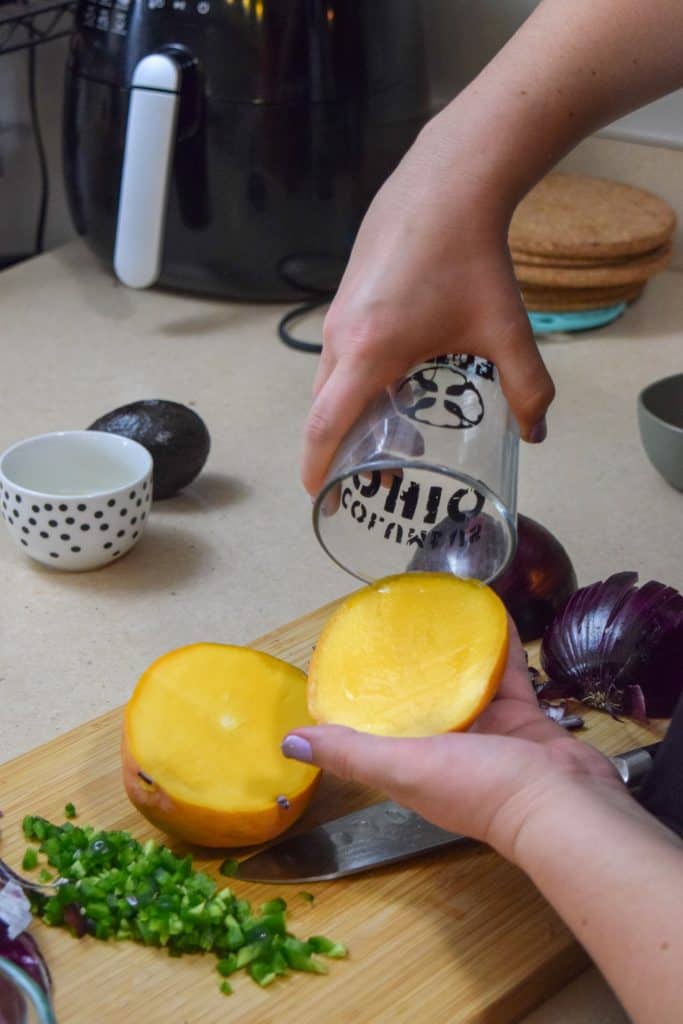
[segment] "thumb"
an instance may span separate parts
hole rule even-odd
[[[545,415],[555,396],[555,388],[551,377],[545,365],[533,334],[527,313],[515,285],[515,294],[510,295],[508,304],[498,317],[492,316],[487,325],[487,331],[495,330],[495,337],[486,337],[492,360],[498,368],[503,392],[519,425],[522,438],[535,444],[544,440],[547,432]],[[511,315],[516,305],[515,316]]]
[[[539,443],[546,439],[547,429],[545,418],[547,410],[555,395],[555,388],[527,324],[522,324],[516,341],[514,354],[510,355],[504,350],[498,357],[498,366],[501,376],[501,386],[508,402],[519,424],[521,436],[528,442]]]
[[[402,766],[423,759],[424,752],[420,748],[423,741],[416,739],[400,739],[384,737],[358,732],[350,728],[334,725],[322,725],[299,729],[287,735],[282,744],[282,752],[287,757],[314,764],[345,780],[359,781],[387,793],[404,792],[412,782],[414,771],[412,767],[405,772]]]
[[[417,811],[425,818],[447,829],[483,839],[488,829],[489,820],[507,783],[505,758],[500,758],[492,748],[498,738],[482,734],[462,733],[408,739],[383,737],[361,733],[342,726],[325,725],[299,729],[287,735],[281,746],[285,756],[317,765],[342,779],[360,782],[380,791],[402,805]]]

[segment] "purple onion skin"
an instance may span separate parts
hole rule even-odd
[[[541,664],[549,680],[539,693],[541,699],[574,698],[618,717],[622,713],[645,721],[648,717],[671,717],[683,691],[683,596],[674,589],[653,580],[638,588],[637,572],[622,572],[577,591],[569,600],[544,634],[541,650]]]
[[[565,549],[553,534],[538,522],[519,513],[517,519],[518,542],[516,552],[508,569],[491,584],[492,589],[501,597],[516,625],[523,642],[529,642],[540,638],[560,610],[577,588],[577,578],[571,561]]]
[[[30,934],[24,932],[10,940],[7,936],[6,926],[0,921],[0,956],[11,961],[22,969],[42,988],[46,995],[50,996],[52,983],[48,967],[36,942]]]

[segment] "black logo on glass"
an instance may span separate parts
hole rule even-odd
[[[484,495],[470,486],[458,486],[452,491],[436,480],[423,483],[401,469],[372,470],[368,469],[361,474],[354,474],[350,482],[340,490],[340,504],[355,524],[367,531],[374,531],[386,541],[430,555],[436,552],[438,560],[416,561],[414,555],[408,568],[439,566],[463,549],[481,541],[485,535],[481,516],[486,500]],[[485,414],[482,382],[496,380],[496,369],[492,363],[480,357],[460,354],[436,357],[416,370],[400,384],[394,397],[397,411],[411,421],[433,427],[460,430],[470,429],[481,423]],[[424,452],[411,436],[412,455],[420,455]],[[421,435],[415,426],[409,428],[420,442]]]
[[[484,418],[484,403],[478,387],[462,370],[452,366],[440,363],[420,368],[402,382],[396,395],[396,400],[402,413],[414,421],[435,427],[451,429],[467,429],[477,426]]]

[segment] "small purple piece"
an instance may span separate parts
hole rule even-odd
[[[64,921],[68,927],[76,937],[81,938],[86,934],[87,928],[85,916],[82,907],[78,904],[74,902],[64,906]]]

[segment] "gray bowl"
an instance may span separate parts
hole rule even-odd
[[[683,491],[683,372],[654,382],[644,389],[638,396],[638,420],[642,444],[652,464],[659,472],[674,488]]]

